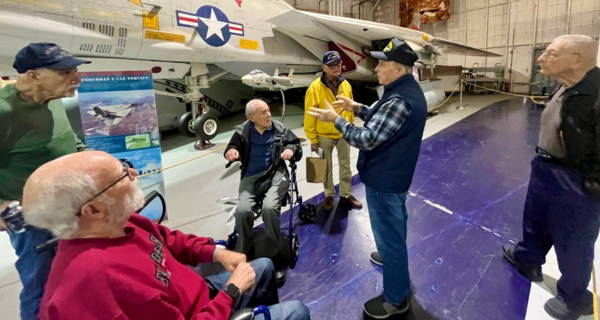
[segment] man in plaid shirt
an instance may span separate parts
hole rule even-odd
[[[405,206],[406,196],[411,183],[419,154],[427,113],[427,103],[422,90],[412,74],[412,67],[419,57],[405,42],[394,38],[382,52],[372,52],[371,55],[380,61],[376,70],[380,85],[384,85],[384,93],[380,100],[371,107],[360,104],[341,96],[332,105],[351,111],[366,122],[363,127],[358,127],[339,116],[328,102],[328,109],[310,109],[309,114],[325,122],[333,122],[348,143],[360,150],[357,166],[361,180],[365,185],[367,203],[372,227],[378,251],[371,254],[371,261],[383,267],[384,294],[365,302],[364,311],[371,318],[384,319],[408,312],[410,305],[410,285],[406,239],[407,210]]]

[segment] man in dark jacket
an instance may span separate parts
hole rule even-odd
[[[338,100],[333,104],[347,110],[353,110],[356,115],[365,121],[364,126],[360,127],[348,122],[337,114],[332,106],[327,103],[328,109],[311,108],[309,114],[325,122],[333,122],[348,143],[360,150],[357,167],[361,179],[365,186],[366,197],[372,228],[378,252],[371,253],[371,260],[375,263],[383,266],[384,293],[366,302],[363,310],[370,318],[385,319],[408,312],[410,305],[410,284],[406,241],[408,212],[405,205],[407,193],[411,184],[418,158],[427,115],[427,104],[422,90],[412,75],[412,68],[418,57],[407,43],[394,38],[382,52],[372,52],[371,55],[380,61],[375,70],[380,84],[384,86],[384,93],[381,99],[371,107],[360,104],[341,96],[337,96]]]
[[[544,309],[555,319],[577,319],[582,315],[593,314],[592,294],[588,289],[594,256],[594,247],[600,228],[600,107],[598,100],[600,85],[600,69],[596,66],[597,44],[591,37],[580,35],[566,35],[554,40],[538,60],[542,73],[556,78],[560,84],[542,113],[537,155],[533,160],[523,219],[523,239],[515,246],[505,245],[504,257],[519,269],[522,274],[532,281],[543,282],[542,266],[550,249],[554,246],[560,270],[562,274],[557,284],[559,294],[546,302]]]
[[[266,239],[265,248],[260,248],[263,255],[272,259],[275,265],[278,283],[282,284],[286,280],[285,262],[279,248],[280,230],[280,211],[282,202],[286,196],[290,183],[285,160],[299,161],[302,156],[302,151],[299,138],[280,122],[272,120],[269,107],[264,101],[256,99],[247,103],[246,110],[247,121],[238,126],[225,151],[225,158],[230,162],[241,160],[242,167],[241,174],[242,179],[239,188],[239,200],[236,211],[236,229],[239,235],[236,250],[247,255],[249,259],[254,258],[255,252],[253,235],[254,215],[252,209],[257,203],[262,201],[262,208],[261,213],[265,226]]]

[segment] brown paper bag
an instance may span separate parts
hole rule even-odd
[[[307,182],[312,183],[324,183],[326,179],[327,171],[327,160],[323,158],[317,157],[306,157],[306,164]]]

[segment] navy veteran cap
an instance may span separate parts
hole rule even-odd
[[[341,61],[341,58],[339,52],[335,51],[327,51],[323,57],[323,64],[325,64],[327,65],[335,61]]]
[[[31,43],[19,51],[16,56],[13,66],[20,75],[30,70],[41,68],[45,68],[59,70],[71,69],[83,64],[87,64],[92,62],[72,57],[74,56],[54,43]]]
[[[414,66],[414,64],[418,59],[417,55],[409,45],[405,42],[396,38],[393,38],[386,47],[383,51],[377,51],[371,52],[371,56],[376,59],[380,60],[389,61],[394,61],[407,66]]]

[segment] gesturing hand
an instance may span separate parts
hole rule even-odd
[[[309,109],[308,114],[323,122],[335,122],[335,121],[339,115],[338,114],[328,101],[325,101],[326,105],[326,109],[315,108],[313,107]]]
[[[335,97],[339,100],[337,100],[332,103],[333,107],[340,107],[344,110],[351,111],[353,112],[355,107],[358,104],[352,100],[346,97],[340,96],[339,95]]]
[[[246,263],[246,256],[243,254],[227,250],[222,249],[217,252],[216,260],[224,266],[227,271],[232,272],[242,263]]]

